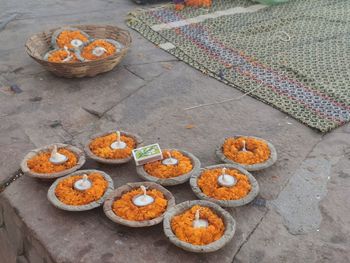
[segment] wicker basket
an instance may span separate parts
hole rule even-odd
[[[48,199],[52,204],[55,207],[63,210],[75,212],[91,210],[102,205],[106,199],[112,192],[114,188],[114,186],[112,178],[106,173],[105,172],[93,169],[88,169],[90,170],[80,170],[61,178],[57,179],[51,186],[48,191],[47,195]],[[97,200],[84,205],[68,205],[64,203],[59,200],[55,193],[56,188],[60,182],[72,176],[78,175],[89,174],[91,173],[98,173],[102,175],[107,182],[108,184],[107,189],[106,189],[104,194]]]
[[[84,150],[88,157],[89,157],[97,162],[114,165],[126,163],[132,160],[132,154],[126,158],[122,159],[107,159],[100,157],[96,155],[91,151],[89,146],[94,139],[108,135],[117,131],[115,130],[110,130],[110,131],[99,133],[92,136],[90,138],[86,144],[85,145]],[[141,145],[143,141],[142,141],[141,137],[136,134],[131,133],[123,131],[120,131],[121,135],[124,135],[130,137],[134,139],[136,144],[135,147],[136,148]]]
[[[217,165],[214,165],[203,168],[198,172],[192,175],[190,179],[190,185],[193,191],[198,198],[213,202],[223,207],[236,207],[245,205],[249,203],[255,199],[259,192],[259,186],[257,181],[254,176],[247,171],[239,165],[231,164],[221,164]],[[247,176],[252,189],[250,191],[245,197],[237,200],[221,200],[210,197],[203,193],[198,184],[198,180],[203,172],[206,170],[217,169],[217,168],[222,169],[222,168],[233,169],[237,170],[241,173]]]
[[[131,37],[128,31],[115,26],[105,25],[81,25],[79,26],[72,26],[89,34],[92,38],[107,39],[114,39],[121,43],[124,47],[120,52],[99,60],[76,63],[65,63],[49,62],[43,59],[45,55],[51,48],[51,36],[58,28],[32,35],[27,41],[25,46],[27,54],[39,63],[46,69],[56,75],[62,77],[71,78],[92,77],[105,72],[112,70],[116,65],[120,63],[123,58],[126,54],[131,44]]]
[[[36,149],[32,150],[28,153],[26,155],[22,161],[20,165],[21,169],[25,175],[36,178],[44,180],[50,180],[58,178],[74,172],[79,169],[84,165],[85,161],[85,155],[83,151],[78,148],[74,146],[60,143],[55,143]],[[30,170],[27,164],[28,160],[29,160],[38,154],[44,151],[51,151],[51,150],[54,145],[55,145],[59,148],[66,148],[71,151],[74,152],[78,160],[76,165],[66,170],[54,173],[38,173]]]
[[[164,232],[169,241],[175,245],[185,250],[190,252],[203,253],[207,253],[216,251],[220,249],[230,242],[233,237],[235,233],[236,227],[236,222],[234,218],[226,211],[218,205],[214,203],[208,201],[202,200],[193,200],[191,201],[186,201],[177,205],[176,205],[167,211],[164,216],[163,226]],[[187,210],[193,207],[194,205],[198,205],[210,208],[212,210],[223,220],[225,226],[225,230],[223,236],[217,240],[213,242],[206,245],[195,245],[183,241],[178,238],[173,231],[171,226],[171,222],[174,216],[181,214]],[[214,260],[211,262],[215,262]]]
[[[244,168],[245,170],[250,171],[257,171],[265,169],[273,165],[277,160],[277,153],[275,148],[273,144],[261,138],[252,136],[234,135],[236,136],[233,136],[222,139],[219,145],[216,150],[216,155],[220,161],[230,164],[238,165]],[[241,137],[244,137],[253,138],[261,141],[267,144],[270,150],[270,155],[269,159],[261,163],[251,164],[252,165],[247,164],[243,164],[235,162],[231,159],[227,158],[223,152],[223,146],[227,138],[237,138]]]
[[[159,184],[163,186],[172,186],[182,184],[188,181],[193,174],[195,174],[199,173],[201,165],[200,160],[192,154],[186,151],[177,149],[164,149],[164,151],[170,151],[174,150],[178,151],[187,157],[190,158],[192,163],[193,167],[191,171],[185,174],[176,177],[166,178],[159,178],[151,175],[145,170],[143,165],[141,166],[137,166],[136,169],[137,174],[142,178],[148,181],[154,182]]]
[[[175,199],[171,192],[166,189],[160,185],[152,182],[137,182],[133,183],[128,183],[118,188],[111,193],[107,198],[104,204],[104,212],[108,218],[114,222],[127,226],[136,228],[141,227],[147,227],[155,225],[161,223],[163,220],[164,214],[165,212],[161,215],[155,218],[149,220],[141,221],[133,221],[125,219],[115,214],[112,208],[114,201],[118,199],[124,194],[136,188],[138,188],[142,185],[150,189],[155,189],[163,193],[168,202],[166,210],[167,211],[175,206]]]

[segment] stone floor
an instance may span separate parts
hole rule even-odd
[[[185,107],[241,95],[238,91],[200,73],[149,43],[136,33],[132,31],[133,43],[132,48],[122,63],[113,71],[93,78],[72,80],[58,78],[48,73],[26,55],[23,47],[26,39],[30,34],[52,27],[68,24],[99,23],[115,24],[125,28],[124,20],[126,13],[138,7],[129,0],[80,0],[70,1],[0,0],[0,19],[13,18],[4,28],[0,26],[0,181],[4,182],[19,168],[19,164],[27,150],[55,142],[68,142],[78,146],[83,144],[89,135],[112,128],[119,128],[140,134],[147,144],[157,142],[163,147],[178,147],[189,151],[198,156],[204,166],[217,163],[213,150],[222,137],[234,134],[249,134],[266,138],[275,144],[279,155],[278,161],[271,169],[255,173],[261,189],[258,202],[229,211],[237,221],[237,231],[233,240],[223,249],[218,252],[202,255],[185,252],[169,243],[163,234],[161,225],[143,229],[132,229],[115,224],[107,219],[100,208],[88,212],[72,213],[61,211],[50,205],[46,198],[49,183],[22,177],[6,188],[0,195],[0,263],[25,262],[35,263],[116,262],[302,262],[350,262],[350,124],[324,135],[314,131],[275,109],[247,96],[239,101],[184,112]],[[140,180],[136,175],[134,163],[113,167],[88,161],[84,167],[102,169],[111,175],[116,186]],[[168,188],[174,193],[177,202],[195,198],[188,184]],[[11,93],[3,86],[17,84],[22,93]]]

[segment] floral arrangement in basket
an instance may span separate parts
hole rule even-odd
[[[54,49],[49,51],[45,54],[44,59],[50,62],[61,63],[76,63],[88,61],[98,60],[112,55],[118,52],[120,52],[123,47],[123,45],[117,41],[112,39],[94,39],[85,32],[81,30],[74,28],[63,28],[54,32],[51,38],[51,47]]]
[[[173,217],[171,221],[171,227],[177,238],[185,242],[190,243],[194,245],[206,245],[211,243],[221,238],[224,232],[225,228],[223,220],[210,208],[198,205],[195,205],[190,208],[182,213]]]
[[[237,164],[243,167],[248,171],[255,171],[264,169],[271,166],[276,162],[277,158],[277,154],[274,146],[269,142],[263,139],[257,137],[251,136],[243,136],[238,135],[226,138],[221,142],[216,151],[218,158],[222,161],[226,163]]]
[[[139,221],[150,220],[158,217],[164,213],[167,207],[168,202],[163,193],[156,189],[146,189],[142,184],[140,188],[136,188],[124,194],[117,200],[113,203],[112,207],[113,211],[116,215],[121,217],[127,220],[135,221]]]
[[[170,150],[168,151],[163,151],[163,156],[167,157],[161,161],[157,161],[145,164],[144,167],[145,171],[152,176],[159,178],[168,178],[180,176],[184,174],[189,173],[193,168],[191,159],[182,153],[176,150]]]
[[[93,173],[81,175],[74,175],[66,178],[59,182],[55,190],[55,194],[59,200],[63,203],[67,205],[71,205],[76,206],[85,205],[98,200],[103,196],[108,186],[108,182],[105,179],[101,174],[97,172],[93,172]],[[83,191],[75,186],[79,183],[80,179],[82,184],[86,181],[90,182],[91,186],[87,189]]]

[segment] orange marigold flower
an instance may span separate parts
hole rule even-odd
[[[112,44],[104,40],[96,40],[94,41],[82,49],[81,55],[84,59],[91,60],[95,60],[104,58],[109,56],[115,53],[116,51],[116,47]],[[96,56],[93,54],[93,50],[97,47],[100,47],[105,49],[106,50],[105,53],[100,56]]]
[[[49,161],[49,160],[51,156],[51,152],[49,151],[45,151],[40,153],[29,160],[27,161],[27,165],[30,170],[37,173],[49,173],[47,174],[59,172],[69,169],[73,167],[77,164],[78,159],[74,152],[64,148],[59,148],[58,151],[61,154],[65,155],[68,159],[67,161],[61,164],[54,164]]]
[[[58,35],[57,40],[57,44],[60,48],[64,48],[65,45],[68,48],[73,48],[72,44],[71,43],[72,40],[77,39],[81,40],[83,42],[87,42],[88,40],[88,38],[79,31],[77,30],[73,31],[68,30],[64,31],[63,31]]]
[[[177,237],[182,241],[196,245],[206,245],[220,239],[223,235],[225,228],[223,220],[210,209],[211,208],[196,205],[183,213],[173,217],[171,223],[172,230]],[[195,214],[198,209],[200,212],[200,218],[208,220],[208,227],[204,228],[193,228],[193,222],[195,218]]]
[[[74,190],[74,183],[84,177],[80,175],[71,176],[61,181],[57,186],[55,190],[55,194],[60,201],[68,205],[73,205],[77,206],[81,205],[85,205],[98,200],[103,196],[108,186],[108,183],[101,174],[97,173],[90,173],[87,178],[92,182],[92,187],[84,191]]]
[[[147,190],[146,194],[154,198],[154,202],[146,206],[140,207],[134,205],[132,199],[136,196],[143,194],[142,190],[139,188],[130,191],[122,195],[120,199],[117,200],[113,203],[112,208],[115,214],[125,219],[133,221],[139,221],[150,220],[158,217],[164,213],[167,207],[167,200],[164,196],[163,193],[158,190],[154,189]]]
[[[249,165],[266,162],[270,157],[270,150],[267,144],[263,141],[254,138],[248,137],[240,137],[238,138],[230,138],[226,139],[223,145],[223,152],[225,156],[235,162],[246,165]],[[243,139],[245,142],[247,151],[241,151],[243,147]]]
[[[72,63],[77,62],[79,61],[75,54],[73,52],[69,52],[69,54],[68,53],[66,50],[62,49],[60,50],[56,50],[50,53],[48,57],[48,61],[52,62],[56,62]],[[66,62],[63,60],[67,58],[68,58],[69,55],[73,57],[71,58],[72,59]]]
[[[132,151],[136,146],[136,144],[135,140],[131,137],[123,135],[119,136],[122,142],[126,143],[126,147],[123,149],[113,149],[109,146],[118,139],[116,133],[111,133],[111,134],[104,136],[96,138],[92,140],[89,146],[90,150],[96,155],[102,158],[109,159],[123,159],[128,157],[131,155]]]
[[[175,150],[171,151],[170,152],[172,157],[177,159],[178,163],[175,165],[166,165],[162,163],[162,160],[145,164],[144,167],[145,171],[149,174],[155,177],[162,178],[170,178],[180,176],[184,174],[189,173],[193,168],[192,162],[190,158],[184,155],[180,152]],[[163,151],[163,155],[166,159],[168,155],[168,151]]]
[[[212,3],[212,0],[185,0],[185,4],[186,6],[197,7],[210,7]]]
[[[175,10],[178,11],[183,10],[185,6],[183,5],[185,4],[175,4]]]
[[[234,186],[230,187],[224,187],[219,185],[217,181],[218,177],[222,174],[222,169],[209,169],[211,170],[206,170],[202,172],[198,180],[198,185],[203,193],[208,196],[220,200],[236,200],[240,199],[244,197],[249,193],[251,189],[251,185],[247,176],[234,169],[226,169],[226,174],[230,175],[236,178],[237,182]]]

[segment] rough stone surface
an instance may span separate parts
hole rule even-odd
[[[126,14],[137,6],[128,0],[104,0],[48,1],[20,0],[16,1],[0,0],[1,11],[0,19],[17,12],[18,16],[0,31],[0,181],[5,180],[19,168],[19,164],[27,151],[55,142],[68,143],[81,147],[90,135],[116,128],[137,133],[144,139],[145,144],[157,142],[164,148],[169,147],[187,150],[199,158],[203,167],[216,164],[215,149],[221,138],[236,134],[256,135],[273,143],[278,153],[278,161],[270,168],[254,173],[260,186],[260,199],[271,201],[277,199],[279,205],[260,206],[251,204],[233,209],[227,209],[236,220],[237,226],[234,238],[220,251],[204,255],[186,252],[167,242],[160,225],[144,229],[133,229],[115,224],[104,215],[102,208],[78,213],[72,213],[54,208],[45,197],[50,184],[26,177],[22,177],[10,185],[0,196],[0,203],[3,208],[3,218],[11,216],[10,226],[3,225],[0,229],[0,259],[5,263],[15,263],[17,257],[24,257],[29,263],[162,262],[334,262],[350,262],[350,231],[349,208],[350,156],[350,126],[346,125],[324,136],[308,128],[269,106],[249,97],[229,103],[187,111],[182,109],[195,105],[239,96],[240,92],[200,73],[149,43],[136,33],[131,31],[133,42],[131,50],[119,66],[111,72],[89,79],[70,80],[58,78],[46,72],[26,55],[23,49],[24,42],[30,34],[61,25],[91,23],[111,23],[126,28],[123,22]],[[291,214],[277,209],[284,204],[289,207],[283,196],[293,196],[299,191],[302,197],[306,188],[300,187],[293,178],[305,176],[300,169],[315,159],[330,162],[330,178],[326,183],[316,171],[309,171],[305,174],[323,182],[312,185],[322,193],[318,205],[321,218],[307,231],[297,235],[290,232],[290,224],[284,219]],[[101,169],[112,176],[115,187],[141,180],[136,175],[135,166],[131,163],[115,167],[88,160],[82,168]],[[167,188],[174,194],[177,203],[196,198],[187,184]],[[17,84],[23,92],[14,94],[4,87],[9,84]],[[289,222],[310,225],[308,221],[300,220],[296,214]],[[12,242],[23,242],[23,249],[17,249]],[[21,237],[11,238],[16,229],[20,229]]]

